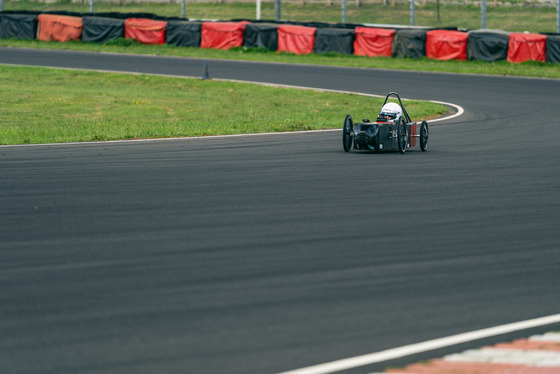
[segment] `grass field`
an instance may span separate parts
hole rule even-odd
[[[173,78],[147,75],[117,74],[54,69],[5,66],[0,65],[0,80],[2,84],[0,95],[0,145],[18,144],[91,141],[106,140],[275,132],[321,129],[341,128],[345,114],[350,113],[357,118],[370,118],[376,115],[382,103],[381,99],[348,94],[329,93],[209,80]],[[421,102],[407,102],[407,110],[418,119],[434,117],[446,112],[447,108],[437,104]]]
[[[487,6],[487,28],[500,29],[512,32],[556,32],[556,10],[554,6],[539,7],[518,5],[494,6],[490,0]],[[435,2],[429,2],[425,5],[417,4],[415,12],[415,25],[435,27],[452,26],[469,29],[477,29],[481,27],[481,8],[473,5],[444,5],[443,0],[439,12],[439,21]],[[354,1],[347,1],[347,23],[368,23],[408,25],[410,18],[409,4],[385,5],[380,4],[356,6]],[[237,18],[256,19],[255,3],[201,3],[187,2],[185,6],[186,18],[207,19],[233,19]],[[313,4],[300,5],[292,4],[282,4],[282,20],[304,21],[341,22],[342,18],[340,5],[333,6]],[[146,12],[166,16],[181,17],[181,3],[168,4],[113,3],[97,2],[94,8],[94,12]],[[32,10],[43,11],[62,10],[80,12],[89,12],[89,2],[75,3],[64,1],[45,3],[26,1],[5,1],[5,10]],[[262,3],[262,19],[274,19],[274,3]]]

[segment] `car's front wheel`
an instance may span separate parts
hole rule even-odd
[[[399,151],[403,154],[406,152],[407,144],[408,141],[407,126],[403,118],[402,117],[398,125],[397,138]]]
[[[345,119],[344,122],[342,134],[343,147],[345,151],[345,152],[349,152],[352,148],[353,142],[352,136],[353,126],[354,128],[353,120],[350,114],[348,114]]]
[[[423,152],[427,151],[429,134],[428,124],[426,121],[422,121],[420,129],[420,147]]]

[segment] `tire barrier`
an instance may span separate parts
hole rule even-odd
[[[394,29],[371,28],[367,27],[355,27],[354,54],[360,56],[376,57],[381,56],[392,57],[392,44],[395,31]]]
[[[560,35],[547,35],[546,48],[546,61],[554,63],[560,63]]]
[[[12,14],[8,13],[4,14],[0,13],[0,38],[3,39],[13,39],[11,38],[34,40],[37,34],[38,14]]]
[[[317,28],[313,27],[294,25],[280,25],[278,28],[278,52],[288,52],[296,54],[310,54],[314,52],[315,39],[315,35]]]
[[[81,40],[83,25],[82,17],[67,16],[61,15],[41,14],[38,16],[37,35],[37,39],[43,41],[51,41],[66,42],[72,40],[76,41]]]
[[[499,30],[474,30],[469,32],[467,44],[467,59],[472,60],[477,60],[491,62],[503,60],[507,59],[509,37],[509,33]]]
[[[499,30],[477,30],[461,31],[454,28],[440,29],[397,27],[369,27],[357,24],[332,24],[320,22],[286,22],[243,20],[219,21],[191,21],[183,18],[163,17],[148,13],[78,13],[59,11],[44,12],[30,11],[2,11],[0,15],[0,39],[36,39],[46,41],[61,41],[78,40],[101,43],[120,38],[129,38],[145,44],[168,44],[180,47],[191,47],[229,49],[233,47],[260,48],[297,54],[324,53],[350,54],[371,57],[382,56],[408,58],[427,58],[441,60],[475,60],[491,62],[506,60],[512,63],[532,61],[560,63],[560,34],[510,33]]]
[[[182,47],[199,47],[201,42],[201,32],[202,24],[201,22],[187,21],[176,21],[172,20],[168,22],[167,29],[166,44]]]
[[[546,35],[537,34],[511,33],[509,38],[507,60],[508,62],[519,63],[531,60],[545,62],[546,60]]]
[[[394,57],[413,58],[417,59],[425,56],[425,46],[427,30],[417,29],[399,29],[401,30],[396,30],[393,39],[393,48],[392,53]]]
[[[426,56],[429,58],[439,60],[466,60],[467,56],[467,45],[468,33],[459,31],[447,30],[432,30],[427,32],[426,37]]]
[[[243,43],[245,24],[244,22],[202,22],[201,41],[200,48],[229,49],[233,47],[241,47]]]
[[[165,38],[167,25],[167,21],[161,21],[144,18],[127,18],[124,22],[124,38],[134,39],[139,42],[145,44],[164,44],[166,40]]]
[[[245,27],[244,39],[243,46],[249,48],[265,48],[272,51],[276,51],[278,48],[278,30],[277,32],[278,25],[271,23],[247,23]]]
[[[84,16],[83,20],[82,41],[87,42],[105,43],[111,40],[121,38],[124,36],[124,20],[115,18],[88,16]]]
[[[351,54],[353,53],[354,31],[349,29],[325,28],[317,28],[316,31],[315,38],[314,53],[328,53]]]

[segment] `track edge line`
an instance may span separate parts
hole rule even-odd
[[[477,340],[490,337],[547,325],[551,324],[560,323],[560,314],[547,316],[478,330],[412,344],[364,355],[348,358],[308,367],[279,373],[280,374],[326,374],[387,361],[446,347]]]

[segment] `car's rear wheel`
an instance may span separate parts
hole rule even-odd
[[[407,145],[408,140],[407,127],[405,122],[403,118],[402,117],[398,125],[397,137],[399,150],[403,155],[406,151]]]
[[[353,139],[352,138],[351,134],[353,130],[354,124],[353,125],[353,120],[350,114],[348,114],[345,119],[344,122],[342,134],[343,146],[345,152],[349,152],[352,148]]]
[[[428,124],[426,121],[422,121],[420,129],[420,147],[423,152],[427,151],[429,134]]]

